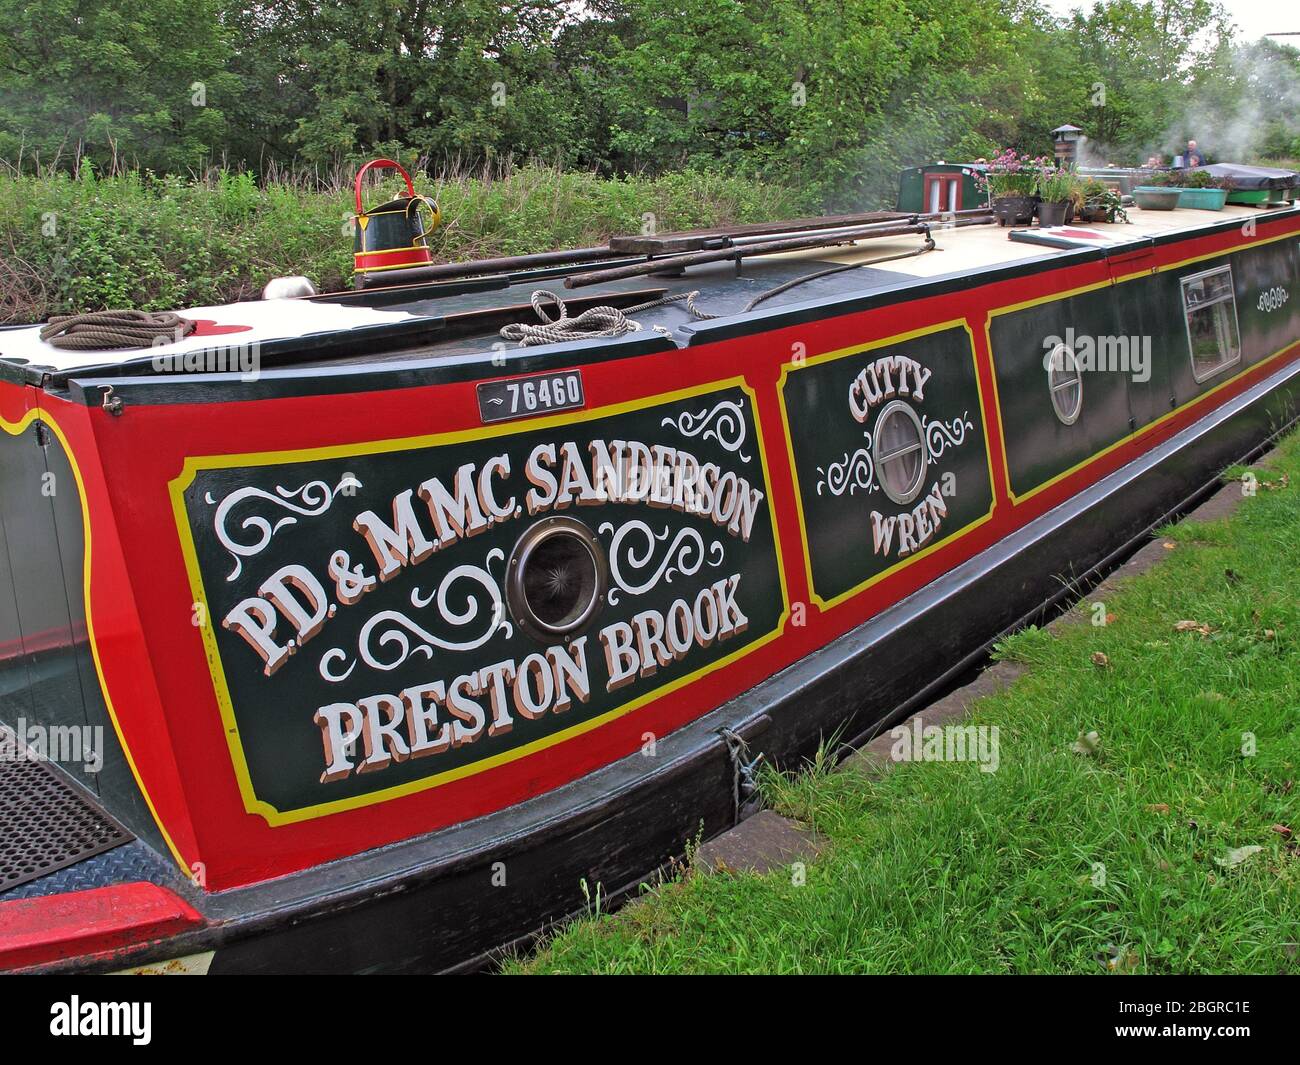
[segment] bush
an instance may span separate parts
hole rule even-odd
[[[112,308],[179,309],[257,298],[268,279],[283,274],[306,274],[321,291],[345,288],[351,284],[353,193],[346,179],[321,188],[305,174],[259,184],[247,173],[215,172],[201,179],[162,178],[144,170],[102,179],[84,162],[76,177],[61,173],[0,179],[0,322],[34,322],[55,314]],[[785,187],[726,175],[690,171],[649,178],[610,179],[538,165],[516,167],[505,165],[472,173],[454,172],[417,180],[418,189],[438,199],[445,223],[432,240],[435,260],[447,262],[600,244],[614,233],[638,232],[649,223],[658,231],[789,217],[808,211],[808,203]],[[377,204],[399,180],[391,177],[364,202]]]

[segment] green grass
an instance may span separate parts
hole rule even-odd
[[[251,175],[219,172],[191,180],[136,171],[96,178],[87,166],[79,179],[60,172],[36,176],[0,176],[0,322],[35,322],[54,314],[113,308],[178,309],[256,298],[271,276],[304,273],[322,292],[350,286],[353,242],[348,224],[355,207],[349,175],[316,176],[286,175],[259,185]],[[787,188],[732,176],[693,172],[615,179],[535,165],[417,177],[417,188],[438,200],[445,223],[430,241],[435,261],[448,262],[601,244],[613,234],[639,232],[651,221],[658,231],[785,218],[809,212],[811,205]],[[383,185],[364,196],[369,207],[403,188],[390,171]]]
[[[1165,531],[1165,541],[1177,545],[1161,564],[1105,598],[1111,622],[1026,630],[1007,640],[1000,653],[1032,666],[1016,685],[979,703],[970,722],[1000,729],[1000,768],[984,774],[971,762],[902,764],[880,779],[816,766],[790,777],[768,777],[768,796],[779,811],[813,826],[826,847],[799,885],[793,873],[687,875],[660,885],[620,913],[575,921],[534,958],[508,965],[508,971],[532,973],[1104,973],[1300,973],[1300,843],[1273,828],[1300,825],[1300,435],[1291,435],[1259,479],[1264,485],[1226,522],[1182,524]],[[1101,737],[1095,756],[1072,750],[1081,731]],[[1204,623],[1211,632],[1174,631],[1179,620]],[[1259,847],[1234,865],[1233,850]]]

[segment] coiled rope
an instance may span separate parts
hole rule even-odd
[[[622,309],[604,305],[592,307],[574,317],[569,317],[565,303],[558,295],[546,290],[536,290],[531,297],[531,306],[541,320],[541,324],[510,324],[500,330],[501,338],[514,341],[524,347],[574,340],[618,337],[641,330],[640,324],[629,319],[629,315],[676,303],[682,302],[695,320],[708,320],[719,316],[699,310],[694,301],[698,290],[666,297]],[[545,304],[552,301],[558,310],[558,318],[551,318]],[[670,335],[670,331],[657,325],[655,331]]]
[[[143,348],[152,346],[157,338],[166,337],[173,341],[181,339],[194,331],[195,323],[172,312],[152,312],[132,310],[111,310],[73,315],[52,317],[40,330],[41,339],[62,350],[98,350]]]

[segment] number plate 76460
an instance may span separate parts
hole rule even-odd
[[[504,380],[481,382],[476,386],[481,421],[487,423],[527,417],[559,411],[582,408],[585,402],[581,370],[569,370],[557,372],[543,373]]]

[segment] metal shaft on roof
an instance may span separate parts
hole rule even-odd
[[[818,232],[814,231],[802,235],[682,254],[649,259],[643,262],[571,275],[564,280],[565,288],[574,288],[649,274],[680,271],[686,267],[718,262],[737,261],[741,258],[853,243],[859,240],[930,232],[931,227],[923,221],[910,221],[924,216],[911,216],[906,223],[887,222]],[[992,219],[991,212],[983,211],[955,219],[948,224],[953,228],[990,223]]]

